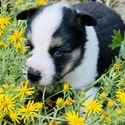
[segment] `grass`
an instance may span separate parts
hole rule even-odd
[[[95,125],[99,123],[101,125],[120,125],[125,124],[125,71],[125,37],[122,38],[119,31],[114,31],[114,34],[112,44],[109,46],[113,49],[120,47],[119,55],[115,59],[105,74],[104,74],[96,81],[89,86],[79,94],[67,83],[62,84],[62,86],[57,83],[55,86],[59,86],[57,91],[52,95],[46,97],[45,88],[42,95],[38,100],[38,93],[36,92],[34,87],[29,87],[30,83],[26,80],[23,77],[22,69],[25,67],[25,62],[28,57],[24,54],[27,48],[23,44],[23,40],[26,40],[23,37],[23,32],[26,25],[26,21],[17,21],[16,18],[17,13],[26,8],[30,8],[34,6],[38,6],[37,1],[33,2],[29,0],[25,3],[21,0],[14,0],[10,3],[3,0],[1,6],[0,25],[0,125],[6,124],[10,125],[14,124],[15,125],[20,124],[31,125],[59,125],[57,124],[63,125],[67,124],[72,125]],[[100,83],[100,87],[96,96],[95,100],[88,100],[85,93],[87,91],[97,83]],[[63,96],[56,99],[52,100],[53,97],[61,94],[62,92]],[[80,109],[86,110],[86,115],[82,114]],[[5,10],[7,10],[7,6],[11,6],[9,12]]]

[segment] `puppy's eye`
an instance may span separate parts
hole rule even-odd
[[[62,56],[64,53],[62,50],[58,49],[54,52],[53,56],[57,58]]]

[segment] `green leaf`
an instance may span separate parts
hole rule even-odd
[[[117,32],[115,29],[114,31],[114,35],[111,37],[113,38],[112,43],[108,46],[113,50],[119,47],[120,47],[124,40],[125,36],[125,34],[123,38],[119,29]]]

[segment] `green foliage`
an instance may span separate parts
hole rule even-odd
[[[11,1],[11,5],[10,12],[6,11],[9,3],[5,0],[6,1],[2,1],[0,20],[2,17],[8,19],[9,23],[2,25],[2,22],[0,22],[0,125],[7,123],[8,125],[15,124],[13,125],[21,124],[25,121],[25,125],[62,125],[66,124],[73,125],[77,125],[72,123],[82,122],[87,125],[98,125],[96,124],[105,125],[120,125],[125,124],[124,120],[125,118],[125,73],[125,34],[123,37],[120,33],[120,31],[114,31],[113,40],[109,47],[113,49],[120,48],[119,55],[115,59],[113,63],[101,77],[96,81],[90,85],[86,87],[87,88],[80,93],[77,93],[74,89],[66,84],[58,83],[53,84],[58,89],[46,97],[45,93],[47,88],[45,86],[43,93],[41,98],[40,96],[40,103],[42,103],[42,109],[37,109],[37,105],[38,93],[31,88],[27,86],[28,82],[24,80],[22,69],[25,68],[26,59],[28,58],[24,53],[24,48],[23,42],[19,42],[14,32],[15,30],[19,34],[21,33],[21,29],[25,29],[26,21],[16,21],[16,14],[25,9],[30,8],[34,6],[38,6],[37,1],[27,0],[29,1],[13,0]],[[95,100],[88,100],[88,96],[87,98],[85,93],[98,83],[100,83],[100,87],[96,96]],[[81,113],[81,109],[86,109],[86,116],[83,117],[83,114]],[[13,113],[17,113],[17,117],[13,120],[12,116]],[[53,96],[57,96],[57,100],[51,101]],[[62,98],[58,98],[58,94],[63,93]],[[5,97],[9,95],[12,95],[11,99]],[[19,38],[22,39],[23,37],[23,33]],[[13,36],[17,40],[12,40]],[[7,103],[11,108],[7,107],[6,109]],[[16,119],[16,118],[19,119],[19,124]],[[11,105],[6,102],[10,101]],[[26,102],[30,105],[29,108]],[[9,117],[9,121],[7,118],[5,117]],[[26,122],[24,119],[26,117]],[[11,37],[11,39],[7,39]],[[28,84],[31,85],[31,83]]]
[[[112,36],[113,40],[112,39],[112,44],[111,44],[108,46],[112,48],[113,51],[116,47],[117,48],[121,46],[121,44],[125,44],[125,34],[124,37],[121,35],[120,30],[116,31],[115,29],[114,31],[114,35]]]
[[[114,35],[111,37],[113,38],[112,43],[108,46],[113,50],[117,48],[121,48],[120,49],[119,57],[120,55],[124,60],[125,58],[125,32],[124,35],[121,35],[120,30],[116,31],[115,29],[114,31]]]

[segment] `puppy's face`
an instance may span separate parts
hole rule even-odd
[[[30,58],[27,59],[25,72],[27,77],[31,82],[36,83],[39,85],[44,86],[49,85],[61,79],[67,74],[73,70],[79,65],[83,57],[84,53],[84,45],[86,41],[85,25],[95,25],[95,20],[90,15],[84,14],[78,14],[77,12],[66,5],[59,3],[55,4],[51,4],[46,6],[43,6],[38,9],[34,9],[22,12],[16,17],[19,19],[27,19],[27,26],[25,34],[27,41],[25,41],[26,46],[30,47],[29,48],[27,52],[27,54],[31,54]]]

